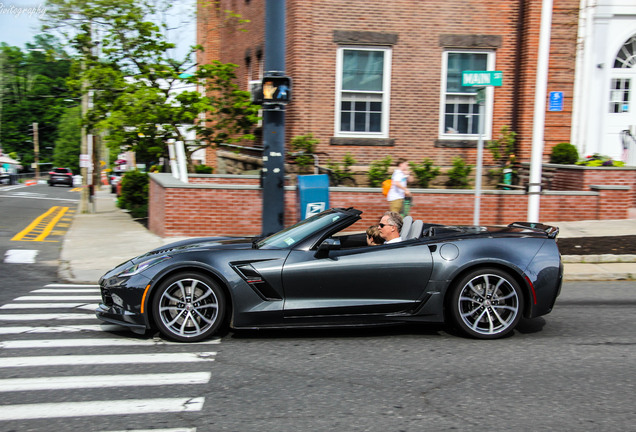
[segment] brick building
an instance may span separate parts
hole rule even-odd
[[[517,156],[519,161],[530,161],[535,84],[542,0],[468,1],[460,0],[394,0],[390,2],[375,0],[345,2],[333,0],[286,0],[286,73],[294,79],[293,100],[286,108],[286,140],[311,132],[320,142],[318,151],[336,162],[349,152],[361,166],[389,155],[419,162],[428,156],[439,166],[449,166],[456,155],[474,165],[478,138],[478,111],[473,88],[461,86],[461,70],[494,70],[503,72],[503,85],[487,90],[484,139],[497,138],[503,125],[517,132]],[[261,80],[264,70],[265,0],[223,0],[216,2],[199,2],[197,40],[206,49],[198,60],[206,63],[215,60],[237,64],[239,78],[247,90],[250,81]],[[554,0],[552,20],[548,89],[564,92],[563,111],[546,112],[544,160],[556,143],[570,141],[579,0]],[[215,155],[208,155],[208,164],[214,164]],[[228,16],[227,9],[237,14],[240,18]],[[493,163],[485,151],[485,164]]]

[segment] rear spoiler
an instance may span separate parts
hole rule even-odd
[[[508,227],[515,228],[532,229],[532,230],[544,232],[548,237],[552,239],[556,238],[559,232],[559,228],[539,223],[525,222],[515,222],[508,225]]]

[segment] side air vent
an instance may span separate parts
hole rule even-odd
[[[249,264],[240,264],[232,266],[241,277],[259,296],[265,300],[282,300],[281,295],[269,285],[253,267]]]

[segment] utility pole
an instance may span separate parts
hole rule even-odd
[[[285,104],[272,102],[263,104],[263,159],[262,182],[262,235],[268,235],[281,230],[284,225],[284,214],[285,210],[284,187],[285,170],[284,166],[285,154]],[[286,64],[285,51],[286,0],[266,0],[265,33],[265,77],[284,77]]]
[[[543,0],[542,5],[536,78],[532,143],[530,174],[528,193],[528,205],[527,220],[530,222],[539,222],[542,169],[542,162],[544,146],[545,116],[550,43],[553,4],[553,0]]]
[[[34,154],[35,176],[36,181],[39,181],[40,174],[39,165],[39,142],[38,123],[35,121],[32,125],[33,129],[33,134]]]

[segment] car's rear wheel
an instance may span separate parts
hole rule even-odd
[[[226,311],[225,295],[223,291],[215,281],[204,275],[196,273],[180,273],[169,278],[161,284],[153,298],[153,316],[158,329],[165,337],[182,342],[194,342],[208,338],[218,331],[223,322]]]
[[[494,339],[503,337],[513,331],[521,318],[523,307],[523,297],[520,286],[513,277],[504,271],[492,268],[483,268],[469,273],[455,285],[450,304],[454,322],[460,330],[470,336],[481,339]]]

